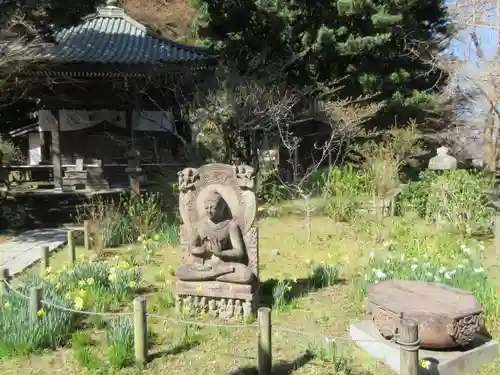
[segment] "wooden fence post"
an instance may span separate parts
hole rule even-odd
[[[40,253],[41,259],[40,257],[41,261],[40,268],[41,266],[40,273],[41,277],[44,277],[48,267],[49,267],[49,247],[47,246],[43,246],[39,249],[41,250],[41,255]]]
[[[74,265],[76,261],[76,256],[74,240],[74,231],[72,230],[68,230],[67,235],[67,243],[68,249],[69,261],[71,265]]]
[[[84,246],[85,250],[89,250],[90,248],[90,239],[89,228],[90,224],[88,220],[85,220],[83,225],[84,229]]]
[[[142,364],[146,363],[147,359],[148,352],[147,341],[147,327],[146,304],[146,296],[139,296],[134,299],[133,308],[134,306],[134,337],[135,359],[138,364]]]
[[[5,295],[9,292],[9,288],[7,284],[8,283],[10,282],[10,278],[9,271],[7,268],[3,268],[1,271],[0,278],[0,295]]]
[[[500,215],[496,215],[494,218],[494,240],[495,250],[495,254],[497,258],[500,258]]]
[[[401,326],[400,337],[398,343],[400,347],[400,375],[419,375],[419,349],[420,345],[419,341],[418,324],[414,320],[408,319],[401,319]]]
[[[258,322],[259,326],[258,345],[258,371],[259,375],[270,375],[272,370],[272,352],[271,329],[271,309],[267,307],[262,307],[258,309]]]
[[[34,287],[30,289],[30,297],[29,301],[30,311],[30,316],[32,321],[36,321],[37,320],[39,316],[39,312],[42,308],[42,303],[41,303],[43,295],[43,289],[40,287]]]

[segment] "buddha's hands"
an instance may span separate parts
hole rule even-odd
[[[207,246],[209,251],[213,253],[214,255],[219,256],[222,254],[221,242],[215,239],[209,239],[207,242]]]
[[[194,247],[190,249],[190,253],[195,256],[203,255],[205,253],[205,249],[202,247]]]

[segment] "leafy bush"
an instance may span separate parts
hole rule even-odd
[[[276,204],[280,202],[291,198],[290,192],[279,180],[277,176],[275,171],[267,172],[261,171],[258,177],[258,181],[256,195],[265,202],[272,204]]]
[[[349,220],[353,218],[366,201],[368,193],[368,182],[366,176],[359,173],[350,165],[342,168],[331,168],[328,172],[328,176],[324,178],[325,184],[324,190],[329,198],[328,204],[326,208],[326,213],[331,217],[338,220]]]
[[[160,240],[176,243],[179,238],[172,233],[178,230],[178,226],[171,223],[163,210],[163,203],[160,195],[156,193],[145,193],[137,196],[127,193],[121,195],[119,199],[105,199],[101,197],[95,198],[89,205],[80,207],[77,217],[77,221],[91,220],[94,224],[92,229],[95,246],[98,250],[110,247],[136,242],[140,238],[152,238],[157,235]]]
[[[116,368],[124,368],[134,363],[134,329],[132,320],[129,318],[122,318],[120,319],[115,319],[108,325],[106,333],[109,351],[109,362],[111,367]]]
[[[21,163],[24,161],[24,158],[21,150],[12,140],[8,139],[4,136],[0,136],[0,152],[2,156],[2,161],[4,164]]]
[[[416,213],[421,217],[439,224],[447,224],[459,231],[469,234],[490,231],[495,210],[487,206],[490,202],[487,194],[493,183],[492,179],[481,174],[464,170],[447,171],[442,174],[431,171],[427,171],[421,174],[420,180],[409,183],[403,190],[400,200],[400,209],[403,213],[411,211]]]

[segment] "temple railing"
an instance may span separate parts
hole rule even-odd
[[[67,191],[80,190],[102,190],[119,187],[128,187],[130,183],[130,176],[126,169],[130,167],[130,164],[103,163],[97,162],[90,164],[84,164],[81,159],[75,164],[62,164],[62,188]],[[51,164],[42,164],[38,165],[6,165],[0,167],[0,184],[4,191],[50,190],[55,188],[54,179],[54,166]],[[162,169],[173,169],[177,170],[182,168],[184,164],[176,163],[141,163],[140,166],[143,172],[140,178],[141,186],[146,187],[150,181],[148,178]]]

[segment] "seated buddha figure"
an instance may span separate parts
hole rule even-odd
[[[178,279],[185,281],[218,281],[241,284],[250,284],[255,276],[245,263],[247,256],[239,225],[229,217],[227,204],[221,195],[216,190],[210,190],[206,196],[203,203],[204,212],[197,213],[199,220],[189,244],[189,251],[192,256],[199,258],[200,262],[182,265],[176,272]]]

